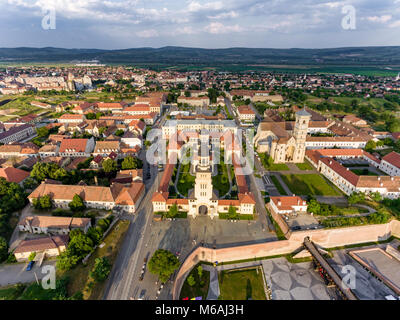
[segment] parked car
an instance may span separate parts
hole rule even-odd
[[[162,289],[163,289],[164,284],[162,283],[160,287],[157,292],[157,296],[158,295],[160,294]]]
[[[31,271],[32,268],[35,262],[34,261],[30,261],[28,264],[27,269],[26,267],[26,271]]]
[[[146,290],[142,290],[138,298],[138,300],[144,300],[145,296],[145,294]]]

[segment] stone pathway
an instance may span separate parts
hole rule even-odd
[[[178,190],[177,185],[179,180],[181,168],[182,163],[180,161],[178,166],[177,173],[178,174],[176,174],[174,186],[176,194],[180,197],[183,198],[187,198],[181,194]]]
[[[279,173],[272,173],[277,179],[289,197],[290,196],[294,194],[292,192],[284,182]]]
[[[220,294],[219,284],[218,277],[218,273],[217,269],[209,265],[202,265],[203,269],[210,272],[210,282],[209,289],[207,297],[207,300],[217,300]]]

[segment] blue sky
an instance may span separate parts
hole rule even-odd
[[[400,45],[400,0],[360,0],[338,1],[306,0],[142,0],[0,0],[0,47],[11,47],[24,46],[41,47],[48,46],[70,48],[89,48],[116,49],[142,47],[182,46],[210,48],[245,47],[288,48],[326,48],[348,46]],[[347,5],[351,5],[355,8],[356,18],[356,30],[346,30],[342,29],[342,20],[345,15],[341,9]],[[45,30],[41,27],[45,8],[55,8],[56,18],[56,30]]]

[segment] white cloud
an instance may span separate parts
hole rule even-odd
[[[158,31],[153,29],[147,29],[149,30],[144,30],[136,32],[136,35],[141,38],[149,38],[158,37],[159,35]]]
[[[204,28],[205,31],[212,34],[223,34],[235,32],[240,32],[244,31],[244,29],[238,25],[228,26],[218,22],[212,22]]]
[[[192,27],[190,26],[186,26],[182,28],[178,28],[174,33],[175,34],[179,34],[190,35],[198,33],[199,32]]]
[[[202,4],[196,1],[191,1],[186,9],[190,12],[196,12],[208,10],[220,10],[224,8],[224,4],[220,1],[216,2],[210,2]]]
[[[385,23],[391,20],[392,19],[392,15],[383,15],[381,16],[371,16],[366,18],[368,21],[380,23]]]
[[[236,12],[234,11],[231,11],[222,13],[212,16],[208,16],[209,19],[216,19],[218,20],[228,18],[235,18],[239,16],[240,15]]]
[[[400,27],[400,20],[396,20],[398,21],[395,21],[388,26],[391,28],[395,28]]]

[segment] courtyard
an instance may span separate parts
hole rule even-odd
[[[262,268],[258,267],[254,268],[246,269],[227,270],[221,271],[218,275],[220,291],[220,295],[219,299],[224,300],[266,300],[266,295],[265,295],[262,272]]]
[[[340,196],[342,195],[339,190],[328,182],[321,176],[317,174],[287,174],[289,175],[282,174],[281,177],[283,181],[287,186],[293,194],[300,195],[306,195],[329,196]]]

